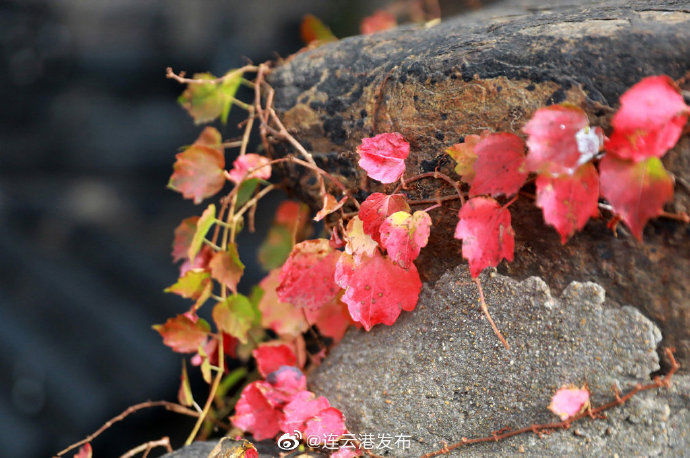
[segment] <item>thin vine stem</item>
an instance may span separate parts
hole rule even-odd
[[[249,105],[248,107],[249,116],[248,116],[243,135],[241,142],[239,155],[241,156],[245,155],[249,143],[251,132],[253,126],[255,114],[255,110],[253,106]]]
[[[185,442],[185,445],[190,445],[193,441],[202,425],[207,417],[214,399],[215,395],[224,373],[224,358],[225,360],[222,333],[215,337],[219,340],[218,349],[219,369],[214,379],[207,399],[202,411],[199,415],[196,423],[190,434]]]
[[[171,453],[173,450],[171,446],[169,437],[166,436],[158,440],[150,441],[133,448],[121,456],[120,458],[129,458],[133,457],[139,453],[144,452],[141,458],[146,458],[152,449],[158,447],[164,447],[168,453]]]
[[[241,216],[251,208],[257,204],[259,200],[269,193],[277,188],[277,186],[273,184],[269,185],[264,188],[248,201],[244,205],[235,215],[235,218],[239,218]]]
[[[510,350],[510,347],[493,320],[489,312],[488,307],[486,303],[480,279],[478,277],[473,280],[477,286],[478,289],[481,308],[496,335],[503,344],[507,350]]]
[[[182,84],[216,84],[221,83],[228,79],[232,79],[247,72],[254,72],[258,70],[258,67],[251,65],[247,65],[240,68],[226,74],[226,75],[213,79],[201,79],[187,78],[185,77],[186,73],[183,71],[176,74],[171,67],[166,67],[166,78],[174,80]]]
[[[489,436],[471,439],[463,437],[461,441],[451,445],[447,445],[436,451],[425,454],[421,458],[429,458],[449,453],[451,451],[460,447],[478,443],[489,442],[495,442],[522,434],[532,432],[538,435],[542,433],[556,430],[569,428],[571,424],[586,417],[594,418],[600,418],[599,414],[614,407],[622,405],[638,393],[649,390],[663,387],[670,388],[672,377],[680,367],[674,356],[675,348],[666,348],[665,352],[669,359],[671,367],[668,373],[663,377],[655,377],[651,383],[643,385],[639,384],[635,385],[629,392],[621,396],[618,388],[614,385],[613,390],[615,395],[615,399],[607,403],[597,407],[588,409],[563,421],[545,424],[535,424],[514,430],[504,429],[494,432]]]
[[[116,423],[123,420],[130,415],[140,410],[155,407],[164,407],[168,410],[177,413],[193,417],[197,417],[201,414],[193,410],[176,403],[160,400],[162,401],[146,401],[129,407],[119,414],[109,420],[93,433],[81,440],[67,447],[56,454],[59,457],[64,455],[70,451],[87,443],[91,442]]]
[[[464,205],[464,197],[462,193],[459,185],[457,181],[442,173],[437,171],[432,172],[427,172],[419,174],[408,179],[401,178],[401,183],[397,186],[393,192],[394,194],[398,192],[401,188],[405,189],[408,184],[422,179],[429,178],[440,179],[444,181],[453,187],[456,191],[458,197],[462,205]]]
[[[315,161],[312,154],[305,149],[295,138],[295,137],[291,135],[278,116],[275,111],[271,106],[267,106],[267,111],[270,117],[279,129],[276,132],[279,136],[288,141],[314,168],[319,168]],[[325,195],[326,193],[325,183],[320,173],[318,177],[321,195]]]
[[[456,195],[450,195],[448,196],[443,196],[435,198],[422,199],[414,200],[408,200],[407,202],[409,206],[418,205],[424,205],[433,204],[441,202],[441,203],[449,201],[460,200],[460,196]]]

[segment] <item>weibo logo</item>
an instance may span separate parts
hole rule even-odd
[[[282,435],[278,438],[277,444],[279,449],[286,451],[290,451],[296,449],[299,445],[302,438],[302,432],[295,430],[292,434],[286,433]]]

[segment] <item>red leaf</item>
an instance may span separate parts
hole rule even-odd
[[[476,278],[485,267],[498,265],[502,258],[513,261],[514,239],[514,234],[511,224],[511,217],[509,211],[501,206],[493,198],[477,197],[468,201],[461,209],[458,214],[459,220],[455,233],[455,238],[463,239],[462,250],[463,257],[469,261],[471,277]]]
[[[257,450],[253,447],[253,444],[246,442],[244,451],[241,457],[242,458],[259,458],[259,454]]]
[[[229,173],[230,180],[237,184],[241,183],[244,180],[252,178],[257,178],[265,180],[269,179],[271,175],[271,171],[270,160],[263,156],[253,153],[249,153],[238,157],[233,163],[233,168]]]
[[[188,258],[180,265],[180,277],[182,277],[192,270],[208,270],[209,264],[215,253],[211,247],[207,245],[204,245],[195,257],[193,261]]]
[[[549,406],[550,410],[560,417],[561,420],[565,420],[585,410],[589,405],[589,401],[590,395],[589,390],[585,387],[579,389],[573,386],[564,386],[555,393]]]
[[[522,169],[525,160],[524,153],[524,141],[514,134],[504,133],[489,134],[480,140],[473,149],[477,157],[474,166],[475,175],[471,183],[470,196],[489,194],[495,196],[504,195],[509,196],[516,193],[524,183],[527,175]]]
[[[391,326],[399,316],[401,310],[410,311],[415,308],[421,288],[421,282],[416,267],[412,263],[409,269],[404,269],[376,251],[373,257],[364,258],[356,266],[354,259],[347,254],[343,254],[338,262],[335,275],[336,282],[345,290],[342,300],[348,305],[348,309],[353,320],[362,324],[368,332],[375,324],[382,323]]]
[[[178,225],[174,232],[174,237],[172,253],[173,261],[176,262],[183,259],[188,259],[187,252],[191,244],[194,235],[196,231],[196,228],[199,217],[194,216],[185,219]]]
[[[200,145],[209,147],[217,149],[220,153],[224,153],[224,148],[222,144],[222,136],[220,132],[215,128],[211,126],[204,127],[204,129],[196,140],[195,139],[194,145]]]
[[[274,223],[286,226],[293,230],[295,227],[300,228],[308,223],[309,219],[309,208],[304,204],[293,201],[285,201],[281,203],[276,211]]]
[[[215,253],[209,264],[211,275],[216,280],[230,289],[233,293],[237,293],[237,285],[243,274],[245,265],[240,261],[236,245],[232,242],[228,247],[227,251]]]
[[[169,187],[183,194],[184,198],[193,199],[195,204],[199,204],[202,200],[215,194],[222,189],[225,182],[224,170],[225,164],[224,154],[215,148],[199,145],[192,145],[184,151],[176,155],[176,161],[174,165],[174,171],[169,182]]]
[[[466,135],[463,143],[454,144],[451,148],[446,149],[446,153],[452,157],[456,161],[455,172],[462,177],[462,180],[468,183],[471,183],[475,176],[474,164],[477,158],[477,155],[474,150],[475,147],[485,135],[483,134],[481,138],[479,135]]]
[[[211,365],[218,366],[219,359],[218,358],[219,354],[218,349],[218,338],[211,338],[202,346],[201,351],[194,355],[190,360],[191,364],[195,366],[201,366],[205,357],[206,357]],[[238,339],[222,331],[223,341],[223,345],[224,355],[231,358],[235,358],[237,355],[236,351],[239,341]]]
[[[363,456],[363,453],[358,449],[350,445],[346,445],[338,449],[338,450],[331,454],[330,458],[351,458]]]
[[[74,454],[73,458],[92,458],[92,448],[89,442],[80,447],[79,449],[75,455]]]
[[[317,311],[316,312],[305,310],[306,316],[310,324],[317,326],[321,335],[332,338],[336,344],[341,340],[348,328],[352,324],[352,320],[345,304],[339,300],[334,300]]]
[[[357,151],[360,156],[359,164],[367,173],[369,177],[383,183],[391,183],[397,181],[402,175],[405,169],[405,160],[409,154],[409,145],[400,133],[395,132],[393,133],[383,133],[370,138],[364,138]]]
[[[154,325],[153,329],[157,331],[163,338],[164,344],[172,348],[174,352],[187,353],[192,353],[197,351],[200,345],[204,344],[210,329],[209,323],[202,319],[198,319],[195,323],[183,315],[179,315],[168,319],[164,325]]]
[[[312,418],[305,423],[304,436],[308,438],[312,437],[319,438],[319,443],[325,443],[336,439],[347,432],[345,424],[345,419],[341,411],[333,407],[331,407],[321,411],[318,415]]]
[[[613,129],[612,135],[605,145],[607,151],[623,159],[630,159],[634,161],[639,161],[652,157],[661,157],[676,144],[681,134],[690,111],[674,82],[666,75],[648,77],[639,82],[623,94],[620,99],[621,107],[613,117],[611,122]]]
[[[304,423],[308,420],[320,414],[321,412],[330,407],[329,401],[323,396],[318,397],[313,393],[309,391],[303,391],[296,394],[292,400],[283,408],[284,417],[281,426],[282,431],[287,432],[299,431],[303,432],[305,427]]]
[[[300,392],[306,390],[306,377],[298,368],[290,366],[282,366],[277,370],[267,375],[266,379],[272,390],[266,393],[271,402],[281,405],[285,403],[290,402],[295,395]]]
[[[297,366],[297,359],[292,349],[287,345],[283,344],[275,345],[276,344],[262,343],[252,353],[256,361],[259,373],[264,377],[277,370],[282,366]]]
[[[412,215],[406,212],[397,212],[387,218],[380,227],[381,243],[386,249],[390,258],[404,268],[408,268],[418,256],[422,247],[426,246],[430,232],[431,223],[431,219],[427,213],[423,211],[417,211]]]
[[[361,205],[359,211],[359,217],[362,221],[364,231],[372,237],[375,241],[380,242],[380,235],[379,230],[381,225],[386,218],[392,214],[399,211],[410,211],[410,207],[407,203],[405,196],[401,194],[396,194],[388,195],[380,193],[372,193]]]
[[[562,175],[555,177],[548,173],[539,175],[536,181],[536,188],[537,194],[536,205],[542,208],[545,222],[555,227],[561,237],[561,241],[564,245],[569,237],[584,227],[589,218],[598,216],[599,179],[594,164],[588,163],[578,168],[574,175]]]
[[[280,278],[280,284],[277,289],[278,298],[283,302],[287,302],[308,309],[315,310],[332,301],[336,296],[339,290],[333,279],[336,261],[341,253],[330,247],[329,241],[325,239],[316,239],[302,242],[295,245],[290,255],[281,269]]]
[[[528,135],[527,144],[529,151],[527,155],[525,166],[528,171],[547,172],[558,174],[571,173],[579,166],[591,159],[600,149],[603,134],[599,128],[589,129],[589,122],[586,114],[581,108],[571,105],[554,105],[537,110],[531,119],[522,129]]]
[[[303,310],[289,303],[281,302],[277,297],[276,289],[279,284],[280,269],[274,269],[261,281],[259,285],[264,292],[258,305],[262,318],[262,326],[272,330],[279,336],[283,336],[296,337],[304,332],[309,328],[305,320]]]
[[[318,212],[314,218],[313,217],[314,221],[320,221],[328,215],[340,209],[344,205],[347,200],[347,196],[341,198],[338,202],[333,195],[326,193],[323,198],[323,205],[322,209]]]
[[[600,180],[601,194],[613,206],[614,210],[626,224],[637,239],[641,240],[644,226],[648,220],[659,215],[663,210],[663,205],[673,198],[673,179],[664,168],[660,160],[654,156],[639,162],[619,159],[608,154],[600,161]]]
[[[232,424],[246,432],[250,432],[257,441],[274,438],[280,431],[280,424],[283,419],[283,415],[280,408],[271,403],[264,393],[266,383],[261,381],[256,381],[246,386],[242,392],[240,398],[235,407],[235,415],[231,417]]]
[[[361,21],[360,26],[361,34],[365,35],[372,34],[394,28],[397,24],[395,16],[387,11],[381,9],[376,11],[371,15],[366,17]]]
[[[332,32],[322,21],[312,14],[308,14],[304,16],[300,26],[300,35],[304,44],[309,44],[316,41],[323,42],[337,41],[337,37]]]

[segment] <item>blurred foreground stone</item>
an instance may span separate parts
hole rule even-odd
[[[657,327],[633,307],[611,308],[605,304],[605,290],[593,283],[571,283],[559,297],[553,297],[545,283],[535,276],[519,282],[498,274],[481,276],[490,312],[512,348],[507,351],[494,334],[479,308],[477,291],[464,266],[447,272],[434,286],[425,285],[416,310],[402,315],[393,327],[378,326],[368,333],[352,329],[310,380],[313,391],[324,396],[345,413],[349,429],[359,434],[411,435],[410,450],[393,447],[391,454],[415,457],[461,439],[487,436],[504,427],[516,428],[559,420],[547,408],[554,392],[563,385],[588,383],[595,406],[614,399],[613,384],[625,392],[637,383],[649,383],[651,373],[659,369],[656,347],[662,337]],[[673,391],[653,390],[639,395],[623,407],[608,411],[608,420],[582,420],[566,431],[555,432],[542,440],[530,434],[503,441],[470,446],[463,453],[515,453],[522,450],[535,455],[581,454],[586,455],[652,455],[660,452],[685,454],[689,431],[690,378],[677,376]]]

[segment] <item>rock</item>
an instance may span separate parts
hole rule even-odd
[[[351,37],[298,54],[278,65],[269,78],[276,91],[274,103],[287,128],[312,152],[315,160],[330,173],[343,180],[361,202],[371,191],[393,191],[367,178],[358,166],[356,148],[362,138],[383,132],[398,131],[412,144],[405,177],[438,170],[454,177],[453,162],[443,150],[484,129],[522,134],[521,129],[537,108],[568,101],[585,109],[592,124],[607,128],[622,93],[645,76],[664,73],[678,80],[690,69],[690,16],[686,3],[673,0],[580,2],[525,0],[495,2],[482,10],[447,19],[433,27],[404,26],[375,35]],[[657,218],[647,225],[643,243],[637,242],[621,224],[615,237],[605,223],[609,213],[591,221],[563,247],[554,229],[545,225],[541,212],[529,199],[521,198],[510,207],[516,237],[514,262],[500,265],[500,272],[520,280],[537,274],[557,293],[574,281],[593,281],[605,287],[612,304],[635,306],[660,326],[667,345],[676,346],[683,367],[690,367],[690,247],[690,232],[686,223]],[[448,203],[434,213],[434,226],[428,244],[416,264],[425,281],[436,281],[446,270],[464,262],[460,255],[460,242],[452,239],[459,206]],[[686,136],[662,160],[677,179],[674,201],[665,208],[676,213],[690,210],[690,137]],[[311,173],[290,166],[287,172],[295,192],[318,207],[321,201]],[[406,190],[412,200],[453,194],[449,187],[437,180],[420,180]],[[276,147],[276,154],[284,154],[288,148]],[[690,89],[689,79],[683,89]]]
[[[522,449],[526,456],[658,456],[686,456],[690,446],[690,412],[687,407],[690,396],[690,376],[680,375],[673,378],[673,383],[670,389],[651,390],[637,395],[624,405],[606,412],[607,419],[593,421],[585,420],[578,423],[569,430],[555,432],[540,438],[533,434],[519,436],[496,443],[479,444],[460,451],[464,454],[475,455],[490,453],[505,454],[515,454]],[[632,417],[642,418],[642,422],[633,422]]]
[[[433,287],[425,284],[416,311],[403,314],[393,327],[378,326],[368,333],[353,328],[310,379],[310,387],[344,412],[351,431],[358,434],[410,435],[410,450],[393,447],[392,454],[414,457],[465,437],[482,437],[507,426],[512,428],[558,420],[547,408],[554,391],[564,384],[588,385],[592,392],[592,402],[596,405],[612,400],[614,383],[624,391],[637,383],[648,383],[650,374],[660,368],[656,347],[662,337],[657,327],[633,307],[611,308],[606,305],[604,289],[593,283],[571,283],[559,297],[553,297],[543,280],[535,276],[519,282],[496,273],[481,275],[489,310],[512,348],[507,351],[493,333],[478,306],[478,294],[464,266],[445,273]],[[503,442],[472,446],[471,453],[515,453],[521,445],[528,454],[622,453],[644,454],[687,443],[688,387],[686,379],[675,396],[659,398],[650,392],[613,411],[607,421],[583,421],[577,424],[578,436],[569,431],[557,432],[542,441],[531,434]],[[663,430],[665,443],[656,436]]]
[[[163,457],[170,458],[207,458],[217,444],[217,441],[209,441],[205,442],[196,442],[167,454]]]
[[[196,442],[167,454],[163,457],[172,458],[241,458],[242,454],[245,449],[245,441],[232,439],[228,437],[224,437],[219,440]],[[259,458],[268,458],[275,457],[280,455],[284,458],[296,457],[303,458],[316,458],[328,456],[321,453],[317,453],[296,449],[295,451],[287,452],[278,448],[276,442],[269,440],[265,440],[260,442],[252,442],[259,454]]]

